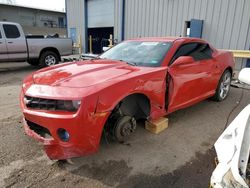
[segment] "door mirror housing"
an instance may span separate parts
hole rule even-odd
[[[243,68],[240,72],[238,77],[239,81],[240,81],[246,84],[250,85],[250,68]]]
[[[194,58],[190,56],[181,56],[177,58],[173,63],[174,66],[176,66],[188,64],[194,62]]]

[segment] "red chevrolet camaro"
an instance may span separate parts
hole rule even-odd
[[[24,80],[20,97],[21,105],[24,117],[24,127],[27,134],[44,143],[46,154],[52,159],[65,159],[85,155],[96,152],[103,132],[109,136],[119,141],[123,141],[135,130],[138,119],[149,119],[153,120],[175,111],[189,106],[208,98],[220,101],[224,100],[228,95],[234,64],[233,56],[230,52],[217,50],[203,40],[192,38],[142,38],[125,41],[113,47],[95,59],[70,63],[61,64],[36,71],[30,75]]]

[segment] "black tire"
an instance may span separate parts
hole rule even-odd
[[[46,51],[42,53],[39,60],[39,66],[42,67],[46,67],[55,65],[59,63],[59,58],[57,54],[55,52],[51,51]]]
[[[212,98],[212,100],[217,101],[222,101],[226,99],[230,90],[230,86],[232,77],[232,73],[227,69],[228,70],[225,70],[220,79],[218,83],[218,84],[215,95]],[[226,87],[228,87],[228,90],[226,91]],[[223,94],[220,92],[222,92],[226,92]],[[229,81],[228,81],[225,80],[229,79]],[[227,82],[226,84],[225,81]]]
[[[26,61],[31,65],[34,66],[38,66],[39,64],[39,60],[37,59],[34,59]]]

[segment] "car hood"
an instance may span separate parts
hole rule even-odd
[[[122,76],[125,76],[143,69],[135,66],[128,65],[124,62],[111,60],[91,60],[87,61],[81,61],[72,63],[62,64],[39,70],[33,74],[33,80],[35,84],[44,85],[56,86],[69,87],[86,87],[102,83],[111,80],[125,78]]]

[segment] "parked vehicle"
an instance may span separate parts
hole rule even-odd
[[[203,40],[194,38],[172,38],[143,38],[125,41],[110,49],[95,59],[63,64],[43,69],[33,73],[24,80],[20,98],[21,106],[24,116],[24,125],[26,133],[44,143],[46,153],[52,159],[63,159],[95,153],[98,149],[102,132],[119,141],[125,141],[136,128],[136,122],[140,119],[157,119],[177,110],[184,108],[211,97],[218,102],[225,99],[229,92],[234,63],[232,53],[225,51],[217,50]]]
[[[248,188],[250,184],[250,160],[249,156],[250,150],[250,104],[245,107],[233,121],[226,129],[218,139],[214,145],[216,150],[218,161],[219,162],[211,177],[211,187],[214,188],[225,188],[223,187],[232,188]],[[250,85],[250,68],[244,68],[239,74],[239,80],[244,83]]]
[[[0,22],[0,62],[13,61],[27,61],[29,64],[44,67],[53,65],[58,64],[62,55],[68,55],[72,54],[72,40],[68,38],[57,38],[55,37],[47,38],[40,36],[25,36],[20,24],[9,22]]]

